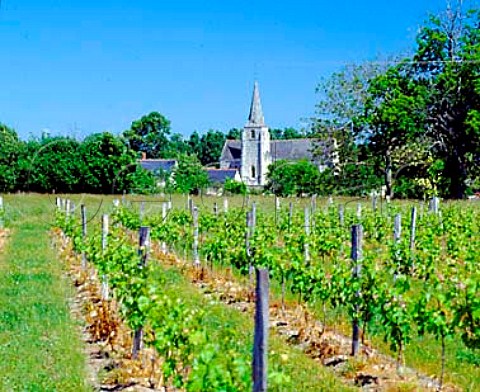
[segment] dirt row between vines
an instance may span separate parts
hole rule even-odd
[[[146,348],[142,350],[138,359],[134,360],[131,355],[132,339],[132,332],[119,316],[118,305],[113,299],[106,301],[101,298],[101,284],[94,267],[90,265],[84,270],[81,265],[81,257],[73,251],[71,241],[64,237],[61,231],[57,230],[52,233],[53,243],[59,258],[64,262],[67,274],[75,288],[75,294],[71,304],[72,314],[81,326],[81,335],[85,345],[89,382],[94,391],[153,392],[164,392],[173,391],[162,386],[161,365],[161,360],[152,349]]]
[[[306,307],[297,303],[285,303],[282,307],[281,300],[270,301],[270,328],[272,332],[284,338],[286,343],[300,348],[304,353],[318,362],[320,366],[325,366],[331,368],[339,378],[348,384],[360,387],[366,391],[436,391],[439,386],[438,380],[433,379],[405,366],[398,367],[397,361],[377,351],[368,344],[361,347],[361,355],[355,358],[351,356],[351,338],[342,335],[320,323]],[[152,259],[158,260],[167,266],[178,268],[194,284],[207,296],[219,302],[243,312],[254,315],[255,301],[254,289],[248,282],[243,284],[236,279],[229,269],[213,271],[205,267],[199,268],[172,253],[164,254],[159,244],[155,242],[152,246]],[[462,391],[458,387],[448,384],[444,384],[442,390],[447,392]]]

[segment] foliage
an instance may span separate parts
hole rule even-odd
[[[247,193],[247,189],[246,185],[242,182],[240,182],[227,178],[224,184],[224,192],[227,194],[239,194],[244,195]]]
[[[257,210],[255,230],[248,240],[252,256],[247,257],[245,245],[246,229],[243,211],[232,209],[221,218],[205,211],[200,214],[201,255],[207,261],[237,268],[241,273],[248,274],[250,264],[268,268],[272,278],[301,294],[303,300],[313,303],[318,302],[331,309],[357,319],[364,333],[372,331],[377,335],[382,335],[397,354],[400,364],[416,334],[428,334],[436,338],[442,347],[442,364],[447,361],[444,348],[446,339],[458,336],[455,343],[473,348],[478,347],[480,332],[480,317],[478,295],[478,282],[476,238],[479,228],[479,209],[474,205],[443,205],[442,216],[420,211],[417,220],[415,249],[410,248],[408,235],[403,235],[398,242],[392,239],[392,218],[401,211],[405,217],[410,211],[410,205],[397,204],[363,212],[361,217],[356,216],[353,210],[344,210],[344,227],[338,218],[339,210],[335,205],[317,209],[311,216],[312,222],[322,222],[312,226],[309,236],[303,231],[304,215],[296,211],[291,217],[285,209],[276,214],[265,214]],[[192,245],[191,217],[186,218],[185,212],[172,211],[165,222],[158,224],[160,218],[151,217],[152,238],[168,242],[173,249],[188,250]],[[345,227],[359,222],[364,226],[364,244],[360,275],[354,278],[348,252],[349,231]],[[311,260],[307,263],[304,258],[305,244],[309,244]],[[130,220],[123,219],[124,224],[131,224]],[[404,225],[408,227],[408,218]]]
[[[101,193],[105,194],[114,193],[120,193],[123,191],[134,191],[141,193],[153,188],[154,185],[153,176],[149,173],[139,168],[136,158],[136,154],[125,145],[120,139],[109,133],[105,132],[100,134],[93,134],[86,138],[80,147],[79,151],[84,164],[83,191],[89,193]]]
[[[9,192],[15,189],[16,183],[18,182],[19,176],[18,169],[15,164],[18,159],[18,152],[20,148],[20,142],[17,133],[12,129],[3,124],[0,123],[0,192]]]
[[[166,158],[166,152],[168,149],[169,137],[171,133],[170,122],[166,117],[157,112],[152,112],[147,115],[141,117],[140,119],[133,122],[130,129],[124,132],[123,136],[132,150],[146,153],[147,158]]]
[[[209,182],[207,173],[203,168],[196,156],[184,155],[179,157],[177,166],[173,170],[173,176],[167,183],[167,189],[172,189],[177,192],[184,194],[198,194],[203,189],[207,187]]]

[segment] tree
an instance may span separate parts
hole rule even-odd
[[[43,137],[39,139],[32,138],[24,144],[18,159],[19,176],[22,190],[37,192],[50,192],[54,191],[58,192],[73,193],[82,192],[82,181],[85,168],[83,160],[80,153],[80,144],[76,139],[65,137]]]
[[[199,133],[195,130],[190,136],[188,143],[189,144],[190,154],[193,154],[200,158],[201,152],[201,139]]]
[[[409,62],[403,62],[390,68],[383,74],[378,76],[371,80],[368,90],[369,94],[365,104],[365,114],[356,120],[363,123],[365,127],[364,136],[373,155],[377,158],[377,162],[382,169],[385,177],[386,194],[393,197],[393,184],[394,154],[397,158],[397,166],[411,165],[418,162],[411,159],[412,153],[416,151],[424,132],[423,126],[426,116],[425,106],[428,89],[424,84],[418,83],[413,79],[411,74],[408,70]],[[406,150],[404,146],[412,146]],[[405,154],[400,153],[404,150]]]
[[[200,142],[200,152],[199,159],[203,165],[207,165],[218,164],[224,144],[225,144],[226,136],[220,131],[213,130],[209,130],[206,134],[202,135]]]
[[[276,140],[297,139],[306,137],[305,133],[296,129],[292,127],[288,127],[283,129],[278,128],[274,128],[270,129],[270,133],[272,140]]]
[[[184,194],[198,194],[203,189],[207,187],[209,183],[207,172],[203,168],[197,157],[193,155],[181,155],[178,160],[177,165],[173,170],[173,182],[171,179],[167,184],[167,188],[173,189],[175,191]]]
[[[82,181],[83,192],[108,194],[113,193],[120,193],[124,191],[142,193],[147,192],[154,187],[154,180],[152,174],[140,168],[137,159],[135,152],[127,147],[121,139],[107,132],[89,135],[80,146],[80,153],[84,166],[84,173]]]
[[[384,62],[374,61],[358,64],[348,64],[327,78],[322,79],[315,89],[320,98],[316,106],[316,114],[312,121],[313,133],[321,144],[330,142],[332,138],[335,139],[340,161],[344,163],[357,162],[356,144],[362,143],[365,132],[365,123],[362,118],[365,112],[367,101],[370,95],[369,93],[370,81],[383,73],[386,67]],[[319,156],[323,152],[319,151]]]
[[[232,128],[227,132],[226,139],[229,140],[240,140],[241,138],[241,136],[242,130],[237,128]]]
[[[0,192],[9,192],[14,190],[16,185],[18,186],[17,182],[19,178],[18,167],[17,163],[18,159],[18,153],[21,147],[21,142],[19,141],[17,133],[12,129],[3,124],[0,123]]]
[[[174,133],[171,137],[169,142],[167,152],[166,150],[164,154],[164,158],[175,158],[179,155],[191,153],[191,147],[188,141],[184,140],[182,134]]]
[[[387,179],[391,165],[391,157],[395,149],[408,143],[427,143],[435,159],[441,159],[444,163],[442,187],[445,196],[460,198],[464,197],[467,189],[467,179],[477,176],[480,161],[480,78],[478,65],[480,61],[480,23],[479,11],[464,12],[461,1],[457,1],[455,6],[449,5],[446,12],[438,16],[432,16],[417,36],[417,47],[414,56],[392,66],[383,74],[374,79],[369,86],[369,102],[367,114],[363,118],[369,126],[369,141],[374,151],[381,153],[385,160]]]
[[[147,115],[142,117],[132,123],[131,128],[123,133],[124,138],[126,139],[130,148],[138,152],[145,152],[148,158],[165,158],[168,151],[169,141],[169,137],[171,133],[170,122],[166,117],[157,112],[152,112]]]

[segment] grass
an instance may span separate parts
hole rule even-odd
[[[302,391],[348,391],[357,389],[344,384],[336,378],[333,372],[308,357],[299,349],[289,346],[279,336],[271,335],[269,339],[269,391],[279,392]],[[165,294],[173,298],[180,298],[191,308],[198,308],[204,310],[203,324],[209,331],[209,340],[213,342],[224,342],[227,337],[225,333],[230,334],[234,331],[236,341],[240,344],[235,348],[248,356],[251,352],[253,341],[253,322],[252,317],[219,303],[213,302],[202,294],[174,267],[170,267],[166,271],[168,282],[163,288]]]
[[[18,196],[14,199],[10,196],[5,198],[8,211],[7,219],[12,230],[10,238],[0,256],[0,341],[0,391],[91,391],[86,382],[86,362],[77,326],[70,318],[68,303],[70,295],[69,284],[62,276],[62,268],[49,244],[47,220],[51,220],[49,204],[45,197],[31,196],[26,197]]]
[[[7,218],[13,222],[12,237],[0,261],[0,274],[7,278],[0,280],[0,373],[0,390],[83,390],[78,385],[73,389],[69,386],[83,380],[83,360],[73,324],[69,319],[66,304],[68,296],[67,284],[61,280],[61,268],[48,248],[46,231],[53,220],[54,197],[31,195],[6,196]],[[281,340],[274,338],[271,347],[272,367],[280,368],[294,380],[299,380],[304,384],[296,390],[340,390],[347,387],[338,384],[333,375],[294,349],[289,349],[289,361],[285,363],[279,359],[279,353],[285,353],[285,345]],[[468,391],[477,391],[480,384],[480,368],[478,364],[478,355],[465,350],[458,337],[447,342],[446,380]],[[432,337],[415,337],[406,350],[406,364],[430,376],[439,374],[440,364],[440,344]],[[213,331],[218,330],[215,326],[231,323],[241,331],[245,331],[245,341],[251,341],[251,322],[243,315],[219,305],[212,307],[209,313]],[[68,197],[78,205],[83,202],[88,206],[89,226],[100,225],[100,214],[112,210],[112,199],[122,196],[91,196],[73,195]],[[145,214],[161,214],[161,202],[168,200],[168,194],[166,198],[154,196],[126,196],[133,209],[139,209],[140,202],[146,200],[154,203],[145,203]],[[201,209],[212,211],[215,201],[220,212],[223,208],[223,197],[194,197],[194,201]],[[180,280],[180,293],[198,306],[205,306],[201,296],[185,282]],[[275,210],[275,202],[273,197],[252,196],[262,210],[269,213]],[[328,313],[328,324],[336,323],[339,331],[350,334],[348,320],[342,315],[334,317]],[[281,201],[283,208],[292,200],[296,210],[303,208],[310,200],[293,198]],[[388,354],[392,354],[380,336],[373,336],[373,346]],[[173,207],[185,209],[187,202],[186,197],[175,194],[172,198]],[[240,207],[244,205],[244,197],[229,198],[229,207]],[[63,387],[56,389],[50,385],[55,382],[52,374],[60,376],[67,374],[60,383]],[[323,318],[321,303],[317,309],[318,318]],[[346,208],[356,209],[356,202],[352,200]],[[325,205],[325,199],[318,198],[317,207]],[[371,208],[368,200],[362,200],[363,208]],[[66,365],[56,373],[56,364]],[[35,389],[37,385],[45,385],[40,389]],[[53,356],[64,356],[61,360]],[[297,297],[287,295],[292,300]],[[341,199],[344,203],[350,199]],[[285,391],[292,389],[279,389]]]

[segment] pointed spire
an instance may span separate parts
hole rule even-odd
[[[254,86],[253,94],[248,122],[247,126],[265,126],[263,113],[260,100],[260,95],[257,81],[255,81]]]

